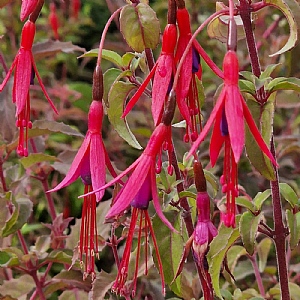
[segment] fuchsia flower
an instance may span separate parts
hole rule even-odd
[[[71,166],[64,180],[53,189],[48,192],[56,191],[74,182],[77,178],[81,177],[84,182],[91,182],[94,191],[96,190],[97,201],[101,200],[104,194],[104,190],[99,190],[105,183],[106,174],[105,165],[107,166],[109,171],[115,176],[115,172],[111,164],[102,139],[102,134],[103,106],[101,101],[92,101],[89,111],[88,118],[88,131],[80,148],[77,153]]]
[[[188,52],[184,59],[184,66],[180,70],[180,74],[176,91],[177,101],[180,105],[179,109],[183,117],[186,121],[186,134],[184,139],[187,143],[190,140],[195,141],[198,135],[197,123],[201,121],[200,106],[195,75],[201,80],[202,72],[200,61],[200,57],[194,46],[190,47]],[[187,47],[192,36],[191,31],[189,14],[186,8],[179,8],[177,11],[177,20],[179,31],[179,35],[175,59],[176,63],[178,63]]]
[[[162,149],[170,149],[171,141],[171,126],[160,123],[155,129],[149,141],[147,146],[142,154],[132,165],[111,181],[92,193],[98,192],[112,185],[131,172],[133,172],[114,200],[113,204],[106,216],[107,220],[116,217],[123,213],[129,206],[133,207],[132,212],[132,217],[127,241],[121,264],[120,263],[117,279],[113,286],[114,290],[119,293],[124,294],[125,290],[124,286],[127,278],[130,253],[134,230],[140,214],[139,236],[141,236],[142,228],[141,221],[144,217],[144,226],[145,236],[149,229],[151,235],[158,260],[160,274],[164,292],[164,280],[162,266],[151,222],[147,210],[150,201],[153,200],[153,204],[157,214],[160,218],[172,231],[176,231],[171,224],[166,218],[163,213],[160,206],[156,183],[156,172],[161,170],[161,164],[156,169],[156,157],[161,154]],[[133,286],[134,293],[137,276],[138,265],[136,265]],[[137,255],[139,255],[140,239],[139,242]]]
[[[274,158],[262,137],[242,96],[238,86],[239,70],[238,60],[235,52],[231,50],[226,53],[223,64],[224,76],[224,85],[213,110],[205,126],[190,150],[189,155],[192,155],[206,136],[213,125],[213,131],[210,146],[210,160],[213,167],[215,164],[221,148],[225,143],[225,152],[223,176],[221,177],[222,191],[226,193],[227,201],[227,212],[224,216],[223,219],[226,226],[235,226],[235,199],[238,193],[237,184],[237,165],[244,147],[245,141],[244,118],[247,123],[251,132],[260,148],[271,161],[276,165]]]
[[[185,246],[184,252],[181,258],[179,266],[174,279],[175,280],[180,274],[182,272],[183,266],[192,248],[193,257],[198,266],[201,271],[200,278],[203,291],[204,295],[204,299],[212,299],[213,294],[210,275],[206,267],[206,255],[209,249],[209,246],[213,239],[218,233],[217,229],[212,222],[210,218],[210,198],[207,192],[206,181],[203,171],[202,166],[200,162],[195,162],[194,165],[195,183],[197,191],[196,203],[197,211],[197,222],[193,233],[190,237]]]
[[[155,125],[159,124],[161,120],[165,101],[172,77],[175,72],[174,55],[174,50],[176,46],[177,38],[177,32],[176,25],[172,24],[167,24],[166,28],[165,28],[162,40],[162,50],[161,54],[153,68],[142,84],[130,100],[127,105],[122,116],[125,117],[133,107],[136,103],[142,94],[149,83],[152,77],[154,76],[154,80],[152,90],[152,114],[154,121]]]
[[[36,7],[38,3],[38,0],[22,0],[21,10],[20,15],[20,19],[22,22],[33,12]]]
[[[103,116],[103,107],[101,101],[93,101],[91,104],[88,117],[88,131],[84,140],[72,164],[68,173],[62,182],[53,189],[47,192],[54,192],[72,183],[80,176],[85,186],[85,194],[97,189],[98,189],[104,185],[106,176],[105,165],[113,176],[117,176],[111,164],[103,143],[101,131]],[[84,279],[90,273],[94,279],[95,273],[95,254],[98,253],[97,231],[96,220],[96,202],[99,202],[102,198],[104,194],[104,189],[84,197],[79,247],[80,259],[82,263],[83,259],[83,253],[86,257],[85,266]]]
[[[21,38],[21,46],[4,80],[0,86],[0,93],[7,83],[15,68],[15,72],[14,81],[12,94],[13,98],[13,103],[16,103],[16,112],[17,120],[16,124],[20,129],[20,133],[19,144],[17,149],[17,153],[22,156],[27,156],[28,154],[27,139],[24,140],[24,130],[26,138],[28,135],[28,128],[31,128],[32,124],[30,121],[30,106],[29,89],[30,85],[33,81],[34,75],[36,75],[40,85],[48,101],[55,113],[58,113],[45,88],[43,84],[35,64],[32,52],[32,47],[35,34],[35,25],[32,21],[28,20],[23,27]]]

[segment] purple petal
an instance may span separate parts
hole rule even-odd
[[[225,86],[226,91],[225,110],[229,133],[230,141],[236,164],[239,160],[244,148],[245,140],[244,122],[243,107],[241,100],[240,92],[238,86],[235,85]]]
[[[143,155],[138,159],[131,165],[125,170],[120,174],[112,180],[106,184],[102,186],[102,187],[92,191],[92,192],[87,193],[79,196],[78,198],[82,198],[87,196],[98,192],[102,190],[104,190],[108,187],[116,183],[116,182],[120,182],[123,177],[134,169],[139,163],[143,156]]]
[[[102,140],[101,136],[98,134],[91,134],[90,155],[90,162],[91,174],[93,190],[97,190],[102,187],[105,183],[106,177],[105,156]],[[103,190],[102,190],[96,193],[97,202],[101,200],[103,196],[105,191]]]
[[[113,205],[107,213],[106,218],[111,218],[118,215],[124,211],[128,207],[139,191],[142,188],[143,184],[147,177],[151,166],[155,164],[153,158],[146,156],[141,156],[143,158],[137,166],[136,168],[125,184],[124,188],[120,192],[116,200]]]

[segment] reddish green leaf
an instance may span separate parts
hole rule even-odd
[[[77,299],[84,300],[88,300],[88,293],[84,291],[76,289],[72,290],[64,291],[58,298],[58,300],[79,300]],[[92,298],[95,299],[101,299],[101,298]]]
[[[73,45],[72,42],[63,42],[56,40],[57,41],[52,40],[48,40],[48,41],[37,43],[33,45],[32,50],[34,56],[36,60],[55,55],[61,52],[68,53],[81,52],[85,52],[86,50],[76,45]]]
[[[29,157],[22,157],[20,160],[21,163],[25,169],[29,168],[34,165],[38,163],[45,162],[47,161],[50,162],[58,161],[58,158],[54,156],[49,155],[42,153],[32,153],[27,156]]]
[[[50,121],[44,120],[38,120],[33,122],[33,127],[28,132],[28,138],[31,138],[43,135],[47,135],[53,133],[62,133],[70,136],[74,136],[83,137],[81,133],[74,129],[72,127],[61,122]],[[18,139],[7,145],[7,151],[10,152],[14,150],[18,145]]]
[[[2,237],[5,237],[15,232],[21,228],[27,221],[32,212],[33,204],[30,199],[24,198],[20,198],[15,201],[12,202],[15,204],[15,209],[13,213],[7,222],[2,230]]]
[[[120,15],[120,29],[127,43],[131,48],[137,52],[143,52],[145,48],[149,48],[154,49],[158,44],[160,40],[160,25],[155,13],[149,5],[142,3],[137,4],[139,5],[128,5],[123,8]]]
[[[53,277],[53,282],[61,282],[61,281],[65,283],[69,286],[72,287],[76,287],[83,290],[88,291],[91,289],[91,278],[89,277],[84,280],[83,281],[83,276],[81,271],[74,270],[70,270],[66,271],[63,270],[58,274]]]
[[[272,94],[267,102],[261,107],[261,105],[252,99],[250,95],[248,95],[249,101],[248,99],[247,104],[266,144],[269,145],[271,140],[273,124],[274,110],[275,94]],[[275,180],[275,175],[273,167],[268,157],[267,158],[256,142],[249,129],[246,124],[246,149],[247,155],[251,163],[256,169],[260,173],[269,180]]]
[[[134,84],[118,81],[113,84],[110,90],[108,97],[109,104],[109,108],[107,109],[108,117],[110,121],[114,128],[118,133],[128,144],[137,149],[142,149],[141,145],[140,145],[131,131],[129,127],[125,118],[123,119],[121,118],[123,111],[124,104],[129,94],[135,87]]]
[[[26,274],[27,275],[22,275],[16,279],[11,279],[7,281],[6,280],[1,284],[0,289],[0,294],[4,296],[7,295],[19,299],[26,299],[26,295],[30,293],[31,291],[32,290],[36,288],[36,284],[31,276]]]
[[[239,230],[242,240],[243,244],[249,255],[253,255],[254,251],[255,241],[259,223],[262,217],[262,215],[260,214],[256,216],[251,213],[252,212],[246,211],[248,212],[243,213],[240,220],[239,225]]]
[[[272,57],[273,56],[281,54],[287,51],[292,49],[296,44],[298,40],[299,36],[300,16],[300,7],[297,1],[295,0],[266,0],[265,3],[275,7],[281,11],[285,16],[289,24],[290,29],[290,33],[289,38],[286,44],[278,51],[270,56]]]
[[[0,252],[0,265],[2,268],[7,267],[11,267],[18,266],[20,263],[18,256],[13,253],[10,253],[4,249],[3,248]]]

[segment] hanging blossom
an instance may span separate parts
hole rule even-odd
[[[205,126],[190,150],[189,155],[192,155],[203,141],[213,125],[213,131],[210,146],[210,159],[212,166],[214,166],[220,151],[223,144],[225,144],[225,151],[223,175],[221,178],[222,190],[226,194],[227,204],[227,211],[222,217],[225,225],[235,227],[235,199],[238,194],[237,165],[245,145],[245,137],[244,120],[245,120],[256,142],[267,157],[276,165],[274,158],[262,137],[242,96],[238,86],[239,68],[237,56],[235,51],[229,50],[226,54],[223,62],[224,80],[224,84],[215,106]]]
[[[161,278],[163,293],[165,292],[163,271],[160,256],[151,222],[147,209],[150,201],[153,200],[153,204],[157,214],[167,227],[174,231],[176,231],[164,215],[161,208],[157,190],[156,179],[156,173],[161,172],[161,155],[162,149],[170,150],[172,145],[171,138],[171,126],[160,123],[155,129],[151,136],[147,146],[142,154],[132,165],[111,181],[99,189],[91,193],[103,190],[112,185],[128,174],[132,173],[114,200],[112,206],[106,215],[106,219],[111,219],[119,216],[131,206],[132,208],[132,216],[127,240],[122,260],[118,269],[118,273],[117,278],[113,286],[113,290],[122,295],[125,295],[127,290],[125,284],[127,280],[131,246],[133,238],[134,230],[136,228],[137,220],[140,219],[139,224],[139,231],[137,257],[133,283],[131,287],[133,295],[135,293],[138,271],[138,257],[140,252],[142,231],[143,229],[146,237],[149,231],[152,238],[158,261],[159,271]],[[159,156],[157,164],[156,161],[157,155]],[[146,241],[144,246],[147,247]],[[90,193],[84,196],[92,194]]]
[[[193,233],[188,240],[185,246],[183,255],[182,255],[178,269],[175,276],[174,281],[179,276],[182,271],[185,262],[192,248],[193,257],[201,272],[200,276],[204,297],[204,299],[213,299],[213,291],[211,283],[211,278],[207,268],[206,255],[209,249],[209,246],[213,239],[218,233],[217,229],[212,222],[210,218],[210,198],[207,192],[206,180],[203,171],[201,163],[197,161],[194,164],[195,183],[197,191],[196,199],[197,215],[197,222]]]
[[[15,72],[13,88],[12,93],[13,101],[16,105],[16,112],[17,120],[16,124],[20,131],[19,146],[18,144],[17,153],[21,156],[28,156],[28,144],[27,139],[23,139],[24,135],[23,131],[26,131],[25,136],[28,137],[28,128],[32,128],[32,124],[30,121],[30,103],[29,90],[30,84],[33,84],[34,75],[36,75],[40,85],[48,101],[55,113],[58,113],[43,84],[35,64],[32,52],[32,47],[36,28],[34,22],[28,20],[23,27],[21,37],[21,46],[4,80],[0,86],[0,92],[3,90],[14,70]]]
[[[110,161],[103,142],[101,133],[103,116],[103,106],[101,101],[95,100],[91,103],[88,116],[88,131],[80,148],[77,153],[69,170],[64,180],[53,189],[47,192],[54,192],[74,182],[79,176],[84,184],[84,190],[85,194],[98,189],[105,184],[106,172],[106,165],[111,175],[116,176],[116,174]],[[83,203],[81,229],[80,233],[79,250],[81,264],[83,264],[83,255],[85,255],[84,278],[86,278],[90,273],[93,279],[95,276],[95,255],[98,255],[97,227],[96,224],[96,203],[100,201],[104,194],[104,190],[100,190],[95,193],[85,196]]]
[[[197,126],[201,119],[201,115],[196,78],[197,76],[200,81],[202,76],[202,71],[199,54],[194,46],[191,46],[184,59],[184,66],[180,70],[180,74],[176,90],[176,94],[178,99],[178,103],[181,103],[182,108],[181,113],[186,121],[186,133],[184,139],[187,143],[190,140],[195,141],[198,136],[198,130]],[[192,36],[191,30],[189,13],[185,7],[177,9],[177,20],[179,31],[179,35],[175,57],[175,61],[177,64],[180,60],[189,43]],[[188,109],[186,111],[186,104]]]
[[[146,88],[150,81],[152,77],[154,77],[152,91],[152,114],[154,121],[155,125],[159,124],[161,121],[164,106],[170,84],[172,84],[172,76],[175,72],[174,51],[177,41],[177,30],[175,24],[167,24],[163,34],[162,41],[162,50],[160,55],[157,61],[147,77],[130,100],[127,105],[122,116],[125,117],[133,107],[136,103]]]
[[[34,11],[38,4],[39,0],[22,0],[20,15],[20,19],[22,22]]]

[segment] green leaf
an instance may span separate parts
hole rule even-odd
[[[256,235],[258,230],[258,226],[261,219],[262,215],[260,214],[256,216],[251,213],[252,212],[246,211],[248,212],[243,213],[241,217],[239,225],[239,229],[243,244],[248,253],[252,256],[254,252],[254,248]]]
[[[288,78],[282,77],[278,77],[270,81],[266,87],[266,90],[271,93],[272,93],[279,90],[293,90],[299,92],[300,92],[300,79],[292,77]]]
[[[18,266],[20,263],[18,256],[13,253],[10,253],[4,249],[3,248],[0,252],[0,267],[4,268],[5,267],[11,267]]]
[[[120,31],[122,32],[123,36],[127,43],[134,51],[139,52],[143,52],[145,48],[155,49],[160,41],[160,24],[153,9],[147,4],[140,3],[136,6],[128,5],[123,8],[120,15]]]
[[[234,245],[228,250],[227,255],[227,262],[229,269],[232,274],[234,273],[234,270],[237,264],[239,259],[243,256],[247,254],[247,252],[245,248],[239,245]],[[232,279],[229,280],[229,281],[230,282]],[[224,275],[225,277],[225,274]]]
[[[20,198],[13,202],[16,206],[14,211],[10,218],[6,223],[4,228],[2,230],[2,237],[5,237],[15,232],[21,228],[27,221],[32,212],[33,204],[30,199],[26,198]]]
[[[295,0],[265,0],[265,3],[275,7],[281,11],[285,16],[289,24],[290,29],[290,33],[289,38],[287,42],[280,50],[273,54],[269,55],[271,57],[278,55],[290,50],[295,46],[297,42],[299,37],[300,15],[300,7],[297,1]]]
[[[102,58],[107,60],[115,64],[116,66],[120,67],[124,66],[123,65],[122,57],[117,53],[113,51],[104,49],[102,51]],[[98,55],[99,49],[97,48],[89,51],[80,56],[79,57],[79,58],[88,57],[98,57]]]
[[[242,93],[243,92],[248,93],[252,95],[255,95],[256,91],[255,86],[253,83],[253,82],[246,80],[239,80],[239,87]]]
[[[58,161],[57,157],[49,155],[42,153],[32,153],[27,156],[29,157],[22,157],[20,160],[21,163],[25,169],[29,168],[35,164],[47,161],[49,162]]]
[[[272,245],[272,240],[269,238],[265,238],[259,242],[256,247],[259,260],[258,263],[259,270],[262,274],[263,273],[266,267],[269,253]]]
[[[240,196],[242,197],[237,197],[235,200],[236,204],[238,205],[246,208],[252,212],[255,212],[255,207],[253,203],[246,197]]]
[[[50,253],[47,258],[47,261],[55,262],[56,263],[67,264],[71,265],[72,263],[72,259],[73,253],[71,250],[67,249],[63,250],[54,250],[51,252]],[[79,261],[75,266],[79,268],[80,266]]]
[[[104,88],[103,99],[107,107],[109,107],[108,100],[108,95],[111,87],[118,77],[122,72],[120,69],[112,68],[110,69],[108,69],[103,75],[103,80]]]
[[[263,204],[271,195],[271,191],[272,190],[268,189],[263,192],[258,192],[254,199],[253,198],[253,202],[256,208],[256,210],[260,211]]]
[[[291,186],[290,186],[286,183],[280,183],[279,186],[281,195],[285,198],[286,202],[287,200],[293,209],[298,203],[298,197],[294,190],[293,190]]]
[[[267,145],[271,145],[270,144],[272,133],[274,112],[275,106],[274,104],[275,100],[275,94],[272,94],[267,102],[261,107],[261,105],[255,101],[249,100],[248,99],[247,104],[250,110],[258,128],[260,131],[263,138]],[[246,149],[247,155],[251,163],[259,173],[263,175],[266,179],[271,180],[275,180],[275,175],[273,167],[271,162],[268,157],[264,154],[256,142],[252,134],[249,129],[248,125],[246,125]]]
[[[287,224],[289,229],[290,235],[289,243],[290,243],[291,250],[295,249],[298,246],[300,238],[300,212],[298,212],[295,214],[291,213],[293,212],[289,210],[286,210],[286,214]]]
[[[137,149],[142,149],[141,145],[140,145],[131,131],[129,127],[125,118],[123,119],[120,117],[122,116],[124,103],[129,93],[136,87],[132,84],[118,81],[113,84],[110,90],[108,97],[109,104],[109,108],[107,109],[108,117],[110,121],[114,128],[118,133],[128,144]]]
[[[70,136],[74,136],[83,137],[81,133],[74,129],[72,127],[61,122],[50,121],[46,120],[38,120],[33,122],[33,125],[32,129],[28,130],[28,138],[31,138],[43,135],[47,135],[53,133],[62,133]],[[10,152],[17,148],[18,143],[18,139],[7,145],[7,151]]]
[[[279,63],[277,64],[272,64],[267,66],[265,70],[261,73],[260,78],[261,79],[265,79],[269,78],[274,70],[280,65],[282,64]]]
[[[182,235],[173,232],[166,226],[164,224],[158,216],[153,217],[153,228],[155,233],[162,262],[163,266],[163,270],[166,284],[170,284],[173,280],[175,276],[183,251],[184,244],[183,240]],[[178,212],[172,211],[165,213],[166,216],[176,229],[180,231],[181,225],[181,218]],[[181,296],[184,288],[181,284],[181,277],[180,274],[170,287],[178,296]],[[156,259],[154,263],[157,263]]]
[[[212,283],[214,290],[216,294],[219,298],[223,299],[221,294],[220,287],[220,272],[222,264],[225,258],[226,254],[228,250],[240,236],[238,228],[229,228],[222,224],[220,228],[217,236],[215,237],[210,245],[210,249],[207,255],[209,266],[209,272],[212,279]],[[237,217],[235,222],[239,223],[239,218]]]

